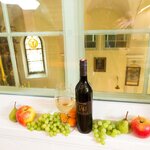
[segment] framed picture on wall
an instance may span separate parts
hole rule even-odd
[[[106,57],[94,57],[94,72],[106,72]]]
[[[130,86],[138,86],[139,84],[140,75],[141,67],[126,67],[126,72],[125,85]]]

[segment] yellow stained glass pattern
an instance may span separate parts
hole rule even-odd
[[[32,49],[36,49],[38,46],[38,41],[32,36],[31,36],[28,42],[29,47]]]

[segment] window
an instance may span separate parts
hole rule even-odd
[[[32,74],[45,73],[45,65],[44,58],[43,47],[41,38],[37,36],[29,36],[25,37],[24,43],[25,49],[25,53],[27,65],[28,74]]]
[[[94,93],[94,98],[108,100],[138,101],[142,102],[144,101],[150,103],[149,99],[150,89],[150,72],[149,68],[150,62],[150,52],[149,48],[150,38],[150,23],[148,19],[150,10],[148,9],[142,12],[142,8],[149,5],[146,2],[141,4],[136,0],[134,7],[129,7],[131,3],[131,0],[127,2],[123,0],[115,2],[115,0],[104,3],[102,0],[97,0],[93,1],[89,0],[78,1],[74,0],[40,0],[40,6],[35,10],[22,10],[18,5],[3,5],[1,2],[0,13],[1,11],[0,24],[1,28],[0,37],[8,39],[8,50],[10,50],[10,57],[12,64],[15,86],[13,88],[16,90],[11,91],[12,88],[6,87],[6,89],[0,87],[1,92],[18,94],[55,96],[53,90],[60,86],[64,89],[70,87],[73,89],[78,81],[79,75],[79,58],[87,58],[88,64],[88,75],[89,81],[92,86]],[[126,75],[126,66],[132,66],[133,59],[136,59],[136,64],[141,68],[138,85],[134,86],[125,83]],[[23,45],[23,40],[30,36],[40,38],[43,39],[38,41],[40,42],[44,41],[44,54],[43,51],[43,44],[41,44],[41,50],[34,48],[28,45],[24,54],[22,52],[26,45]],[[94,58],[106,58],[106,63],[103,68],[107,68],[103,71],[94,71]],[[41,67],[35,67],[37,62],[39,63]],[[32,89],[27,90],[23,88],[28,87]],[[23,68],[25,63],[27,68]],[[21,91],[16,89],[20,88],[22,87]],[[18,40],[15,44],[14,39]],[[34,46],[36,42],[32,42]],[[26,75],[30,76],[26,79]],[[36,53],[39,50],[40,54]],[[122,49],[120,50],[113,50],[115,49]],[[42,76],[45,78],[38,78]],[[134,80],[132,84],[135,84]],[[118,86],[121,88],[116,88]]]
[[[110,48],[126,48],[127,46],[127,35],[123,34],[118,34],[116,35],[105,35],[105,48],[109,49]]]
[[[96,49],[96,35],[85,35],[85,48]]]

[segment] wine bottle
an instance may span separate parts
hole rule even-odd
[[[81,59],[80,62],[80,79],[77,85],[76,84],[75,93],[76,100],[77,118],[77,128],[79,132],[84,133],[89,133],[92,129],[92,106],[93,92],[91,87],[88,82],[87,77],[87,60],[85,59]]]

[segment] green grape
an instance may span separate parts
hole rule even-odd
[[[42,116],[45,120],[48,116],[48,114],[43,114]]]
[[[32,127],[36,130],[38,126],[36,124]]]
[[[106,133],[106,129],[105,128],[101,128],[100,132],[102,133]]]
[[[41,128],[39,127],[37,127],[37,131],[41,131]]]
[[[53,137],[52,136],[54,135],[52,131],[50,131],[49,134],[49,136]]]
[[[51,129],[47,126],[45,129],[46,132],[49,132],[50,130]]]
[[[94,119],[92,128],[93,134],[95,139],[98,143],[105,144],[105,140],[107,135],[113,137],[115,137],[121,134],[122,133],[127,133],[128,131],[129,125],[127,119],[126,121],[124,120],[119,121],[115,122],[117,121],[103,120],[95,120]]]
[[[32,131],[35,129],[32,127],[30,127],[29,130]]]
[[[33,120],[31,123],[31,126],[34,126],[35,124],[35,122]]]
[[[94,133],[94,137],[97,138],[99,137],[99,134],[98,133]]]
[[[113,129],[112,125],[110,125],[112,124],[108,125],[107,130],[109,130],[109,131]]]
[[[45,122],[45,124],[48,124],[49,123],[49,119],[46,119]]]
[[[102,139],[105,139],[106,138],[106,134],[104,133],[99,133],[99,137]]]
[[[110,136],[111,136],[112,131],[108,130],[107,130],[106,134]]]
[[[42,124],[41,128],[42,126],[42,129],[44,129],[46,128],[46,124]]]
[[[28,130],[31,126],[30,122],[28,123],[27,124],[27,125]]]
[[[117,129],[113,129],[111,135],[113,137],[117,136],[118,132]]]
[[[34,130],[41,131],[41,130],[46,132],[50,135],[48,136],[55,136],[59,133],[63,134],[64,136],[68,136],[71,131],[70,128],[71,127],[67,124],[62,123],[60,119],[60,114],[56,112],[57,113],[51,114],[43,114],[38,117],[36,121],[32,121],[32,122],[27,124],[27,129],[31,130],[32,131]]]
[[[103,124],[102,121],[99,120],[97,123],[98,126],[101,126]]]
[[[94,129],[93,131],[94,133],[98,133],[100,131],[98,129]]]
[[[54,125],[53,127],[53,131],[56,131],[57,129]]]
[[[112,129],[115,129],[116,128],[116,124],[113,122],[111,123]]]
[[[94,124],[93,127],[93,129],[97,129],[98,128],[98,124]]]
[[[107,125],[111,124],[111,121],[110,120],[105,120],[105,123],[109,124]]]
[[[101,139],[100,138],[100,142],[103,146],[105,144],[105,140]]]
[[[102,126],[105,128],[106,128],[110,125],[106,122],[105,123],[104,122]]]

